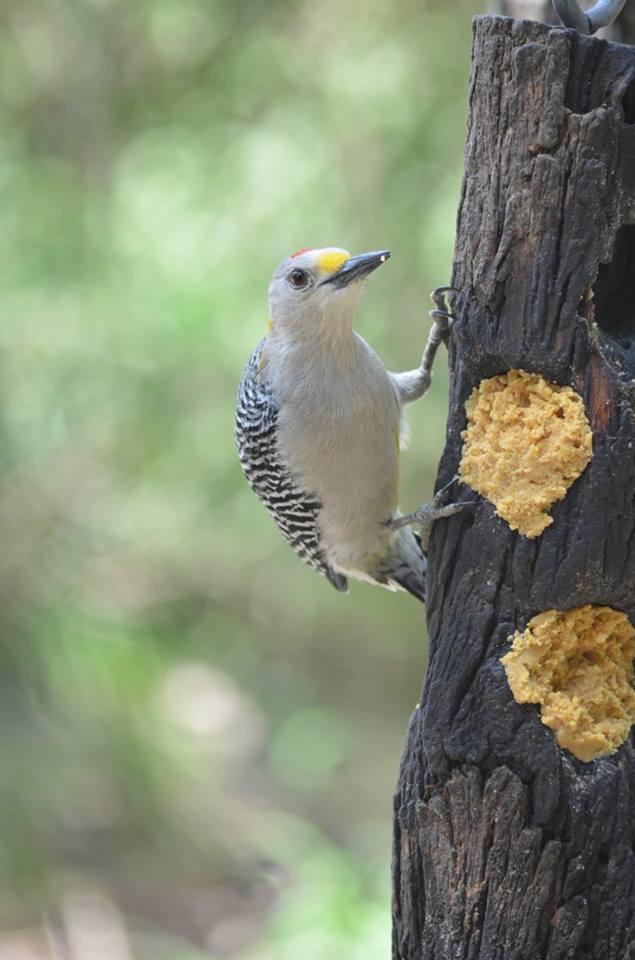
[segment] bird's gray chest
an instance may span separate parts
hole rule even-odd
[[[350,370],[323,370],[315,379],[315,388],[307,378],[302,389],[302,378],[298,382],[298,389],[290,392],[281,405],[279,417],[279,442],[281,451],[291,470],[306,489],[314,490],[323,496],[336,489],[340,495],[358,488],[360,477],[375,477],[379,483],[391,485],[396,474],[400,410],[393,386],[385,370],[373,364],[360,365]]]

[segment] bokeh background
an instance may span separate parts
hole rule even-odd
[[[266,327],[266,283],[277,262],[299,246],[340,245],[357,252],[387,246],[394,256],[371,280],[356,325],[394,369],[416,366],[429,327],[427,291],[449,280],[465,128],[471,16],[487,4],[451,0],[3,0],[0,17],[0,642],[0,960],[298,960],[385,960],[389,954],[389,876],[391,804],[401,745],[426,665],[423,609],[413,598],[358,584],[344,598],[295,558],[241,476],[232,439],[233,403],[243,363]],[[442,354],[431,391],[411,412],[413,439],[402,470],[402,507],[411,510],[430,495],[443,441],[447,386]]]

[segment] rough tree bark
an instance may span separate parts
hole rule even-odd
[[[513,698],[499,659],[509,648],[508,638],[539,611],[605,603],[635,618],[635,50],[540,23],[491,16],[475,19],[465,178],[460,203],[453,284],[460,291],[449,359],[451,380],[447,438],[438,478],[439,487],[458,472],[467,397],[480,380],[516,367],[537,373],[554,382],[573,386],[583,397],[594,435],[593,460],[563,500],[552,508],[553,523],[537,540],[522,537],[497,516],[492,505],[461,485],[456,496],[475,499],[475,509],[438,524],[432,534],[428,583],[429,663],[420,705],[411,718],[396,792],[393,903],[395,960],[565,960],[624,960],[635,957],[635,759],[633,736],[612,756],[584,764],[559,747],[535,706],[519,706]]]

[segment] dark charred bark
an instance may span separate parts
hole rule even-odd
[[[594,435],[594,455],[586,471],[551,512],[555,522],[533,541],[513,532],[489,503],[462,485],[456,497],[475,500],[475,509],[437,524],[432,534],[428,580],[429,664],[420,707],[412,714],[395,801],[394,896],[394,958],[401,960],[565,960],[624,960],[635,957],[635,759],[633,736],[612,756],[584,764],[560,748],[535,707],[515,703],[499,659],[509,648],[508,637],[540,611],[596,603],[620,609],[635,620],[635,50],[536,22],[484,16],[475,21],[465,177],[459,211],[453,284],[460,290],[449,358],[451,378],[447,439],[438,477],[439,487],[459,471],[467,397],[481,379],[517,367],[574,387],[583,397]]]

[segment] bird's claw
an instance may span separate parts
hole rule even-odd
[[[459,480],[460,476],[456,475],[433,496],[431,500],[425,503],[410,515],[395,518],[389,522],[389,528],[398,529],[406,525],[415,524],[420,527],[422,548],[427,551],[429,541],[433,525],[437,520],[449,517],[461,511],[465,508],[473,505],[472,501],[459,501],[452,503],[444,503],[447,491]]]
[[[434,304],[434,309],[430,311],[430,316],[437,325],[440,333],[442,342],[447,345],[452,324],[455,318],[446,301],[446,293],[458,293],[458,289],[451,286],[442,286],[434,289],[430,295],[431,299]]]

